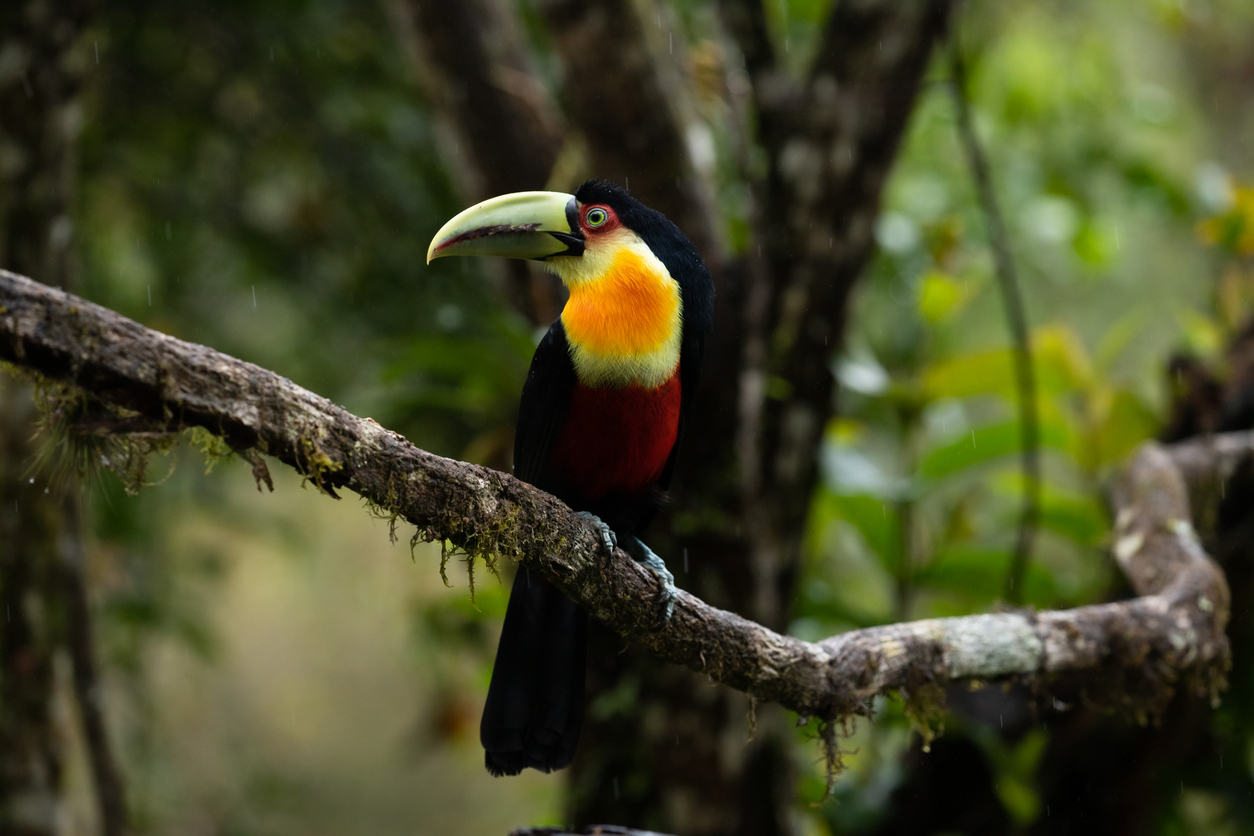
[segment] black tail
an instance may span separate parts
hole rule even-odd
[[[587,646],[587,614],[550,584],[521,566],[513,584],[481,724],[480,735],[488,771],[495,776],[516,775],[528,766],[547,773],[571,764],[582,724]]]

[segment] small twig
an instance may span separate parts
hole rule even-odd
[[[915,545],[913,533],[914,523],[914,498],[908,495],[895,502],[899,556],[895,574],[897,599],[894,614],[898,620],[907,620],[913,602],[914,584],[914,553]]]
[[[86,747],[98,804],[101,836],[122,836],[128,832],[128,816],[122,779],[108,736],[101,699],[101,687],[92,632],[90,609],[83,577],[84,566],[81,535],[81,511],[77,499],[72,496],[66,498],[66,525],[59,536],[61,586],[65,604],[67,642],[73,675],[74,691],[82,723]]]
[[[1023,602],[1024,577],[1031,555],[1036,528],[1039,520],[1041,487],[1039,443],[1039,419],[1036,386],[1025,307],[1011,251],[1006,227],[997,199],[988,162],[974,125],[968,97],[966,68],[955,27],[950,39],[951,92],[955,103],[958,128],[985,221],[995,264],[995,270],[1012,338],[1017,401],[1021,430],[1021,451],[1024,495],[1014,550],[1006,581],[1005,596],[1012,605]]]

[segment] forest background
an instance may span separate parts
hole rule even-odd
[[[508,470],[513,414],[532,349],[561,297],[541,271],[472,262],[423,264],[430,235],[458,209],[492,193],[523,188],[573,189],[585,176],[612,176],[677,218],[725,277],[779,269],[790,251],[772,233],[792,158],[763,121],[772,76],[804,78],[828,47],[832,2],[770,0],[759,7],[766,71],[736,16],[750,3],[606,3],[632,21],[608,53],[583,3],[484,0],[467,5],[413,2],[99,2],[89,5],[28,2],[0,15],[0,83],[5,97],[42,96],[37,63],[17,49],[33,21],[62,22],[58,71],[70,79],[64,260],[51,280],[151,327],[268,367],[439,454]],[[1009,598],[1043,609],[1073,607],[1129,594],[1109,555],[1108,477],[1141,441],[1242,424],[1219,406],[1243,390],[1242,331],[1254,310],[1254,9],[1239,0],[916,3],[918,36],[922,65],[904,100],[904,129],[885,142],[865,236],[874,256],[842,262],[851,292],[816,373],[834,378],[834,410],[817,432],[814,484],[790,481],[796,559],[779,573],[786,600],[762,603],[677,544],[706,523],[681,506],[668,559],[679,583],[807,639],[892,621],[989,611]],[[411,548],[351,497],[332,503],[291,472],[274,467],[275,491],[258,495],[248,462],[207,458],[194,437],[153,458],[136,495],[107,471],[83,485],[84,569],[108,731],[134,833],[503,833],[518,825],[606,819],[681,833],[1063,833],[1094,820],[1116,833],[1254,832],[1254,659],[1240,605],[1253,591],[1248,536],[1219,551],[1234,589],[1232,685],[1216,711],[1182,694],[1156,726],[1079,704],[1041,709],[1022,688],[950,693],[943,735],[926,747],[899,700],[878,700],[875,723],[858,722],[832,797],[811,731],[762,706],[760,738],[749,744],[749,701],[725,695],[708,704],[720,723],[675,743],[720,765],[710,785],[666,790],[665,757],[620,742],[651,722],[674,688],[722,694],[698,676],[677,684],[633,659],[595,683],[587,748],[574,772],[493,781],[483,770],[476,729],[505,600],[505,585],[480,572],[472,599],[462,570],[440,582],[438,544]],[[1022,583],[1009,587],[1025,494],[1013,346],[989,235],[957,116],[967,100],[1000,203],[1032,339],[1040,445],[1039,514]],[[91,833],[101,819],[66,659],[53,653],[54,734],[64,752],[59,832]],[[630,126],[662,118],[674,136],[632,155],[614,147],[615,118]],[[704,809],[754,783],[753,764],[772,764],[762,807],[723,814]],[[23,159],[0,119],[0,159],[11,208]],[[620,66],[648,62],[662,95],[624,91]],[[792,368],[760,379],[765,404],[792,403]],[[486,55],[489,99],[459,66]],[[515,120],[476,126],[473,111],[493,107]],[[741,350],[727,321],[712,352]],[[959,50],[969,78],[955,97],[953,51]],[[787,470],[783,430],[771,465]],[[28,396],[8,383],[6,410]],[[790,520],[768,508],[768,530]]]

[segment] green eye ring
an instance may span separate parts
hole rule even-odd
[[[600,227],[607,221],[609,217],[608,213],[605,209],[598,207],[593,207],[587,211],[585,218],[587,225],[592,228]]]

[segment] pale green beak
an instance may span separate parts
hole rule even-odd
[[[427,253],[427,263],[438,257],[476,255],[529,259],[543,259],[558,255],[581,256],[585,241],[578,225],[576,200],[573,195],[555,192],[532,191],[508,194],[486,200],[463,211],[446,223],[433,238]]]

